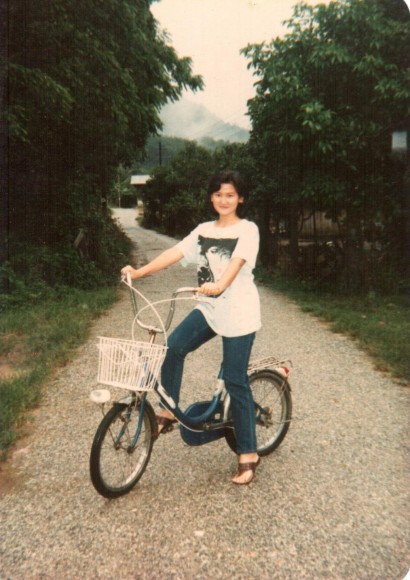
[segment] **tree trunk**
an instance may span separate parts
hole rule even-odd
[[[275,245],[277,243],[270,229],[271,213],[270,203],[264,203],[263,214],[259,215],[260,235],[260,257],[263,265],[269,268],[275,265],[277,261],[277,253]]]
[[[297,204],[293,203],[290,208],[289,221],[289,235],[291,266],[291,275],[295,277],[298,273],[299,265],[299,247],[298,243],[299,239],[298,225],[298,209]]]
[[[346,236],[345,269],[345,284],[348,291],[368,291],[370,288],[369,274],[364,254],[363,234],[361,224],[354,209],[350,208],[346,211]]]

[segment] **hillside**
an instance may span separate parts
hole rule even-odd
[[[249,131],[238,126],[226,123],[210,112],[204,106],[196,104],[186,100],[183,100],[178,102],[166,105],[161,112],[161,119],[164,124],[163,135],[178,137],[191,140],[199,141],[204,137],[231,142],[246,142],[249,137]]]

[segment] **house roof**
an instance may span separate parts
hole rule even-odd
[[[131,178],[131,182],[130,180],[131,185],[135,185],[136,186],[141,185],[145,185],[150,178],[150,175],[132,175]]]

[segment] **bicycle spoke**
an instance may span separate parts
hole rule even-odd
[[[257,371],[250,377],[250,385],[255,403],[257,448],[259,455],[266,455],[274,450],[281,442],[285,436],[288,429],[291,418],[291,400],[290,391],[287,383],[275,373],[266,369]],[[225,435],[228,443],[233,450],[236,451],[236,442],[234,430],[227,429]]]
[[[90,462],[91,479],[98,492],[107,497],[116,497],[125,493],[131,489],[142,475],[149,460],[153,443],[152,438],[155,421],[154,414],[151,406],[146,401],[141,419],[141,407],[129,407],[125,405],[118,404],[109,411],[101,423],[95,437],[91,453]],[[135,435],[140,425],[141,428],[138,439],[133,447]]]

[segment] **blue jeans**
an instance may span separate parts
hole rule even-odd
[[[247,369],[255,334],[255,332],[247,335],[236,337],[222,337],[223,343],[223,376],[227,390],[231,398],[231,407],[233,423],[237,442],[237,454],[252,453],[256,451],[255,413],[253,399],[247,375]],[[161,383],[174,401],[178,404],[183,372],[185,357],[205,343],[216,336],[215,332],[210,328],[203,314],[195,308],[175,329],[169,337],[167,354],[162,369]]]

